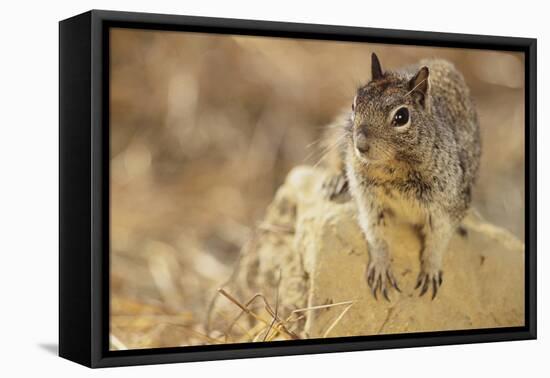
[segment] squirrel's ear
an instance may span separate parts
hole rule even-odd
[[[372,53],[371,57],[371,61],[372,81],[377,80],[382,78],[383,76],[383,72],[381,67],[380,62],[376,54]]]
[[[420,95],[420,102],[424,107],[426,100],[428,94],[429,86],[429,70],[427,66],[423,66],[409,82],[409,90],[411,94],[415,94]]]

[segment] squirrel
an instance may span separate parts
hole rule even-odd
[[[392,270],[387,236],[395,222],[410,224],[417,230],[423,246],[420,255],[420,269],[415,288],[422,296],[431,288],[433,301],[443,281],[442,259],[450,239],[456,231],[464,232],[460,225],[471,203],[472,189],[477,177],[480,162],[481,146],[478,118],[470,92],[461,73],[451,63],[444,60],[423,60],[419,64],[395,71],[383,71],[377,55],[373,53],[371,59],[372,80],[357,90],[350,110],[331,132],[330,140],[336,140],[331,165],[334,173],[323,184],[324,194],[332,199],[347,193],[356,204],[359,224],[365,236],[370,258],[366,270],[366,280],[375,299],[378,291],[389,302],[388,290],[392,288],[401,291]]]

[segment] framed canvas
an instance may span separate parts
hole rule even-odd
[[[118,12],[94,10],[60,22],[59,86],[60,146],[59,355],[90,367],[99,367],[531,339],[536,338],[536,39]]]

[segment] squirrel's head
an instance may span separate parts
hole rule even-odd
[[[411,75],[392,72],[383,72],[381,65],[377,56],[373,52],[372,57],[372,78],[370,82],[358,89],[352,105],[350,129],[351,140],[357,157],[363,161],[373,164],[384,163],[393,160],[407,161],[413,163],[421,159],[421,151],[416,151],[427,143],[433,129],[427,126],[430,124],[429,71],[428,67],[422,67]]]

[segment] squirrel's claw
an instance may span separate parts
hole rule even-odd
[[[387,288],[384,288],[382,292],[385,299],[389,302],[390,302],[389,296],[388,295]]]
[[[419,296],[423,296],[428,290],[431,285],[432,289],[432,300],[437,296],[438,290],[442,284],[443,278],[443,271],[438,271],[434,273],[428,273],[421,271],[418,276],[416,284],[415,289],[419,289],[420,287],[420,292]]]
[[[401,292],[401,290],[398,285],[397,281],[394,276],[390,269],[386,272],[387,276],[387,277],[391,285],[399,292]]]
[[[380,267],[375,264],[371,263],[368,267],[366,272],[367,282],[375,299],[378,300],[378,293],[379,291],[388,302],[392,302],[389,297],[388,290],[390,287],[394,287],[398,292],[402,292],[401,291],[394,276],[389,267]]]

